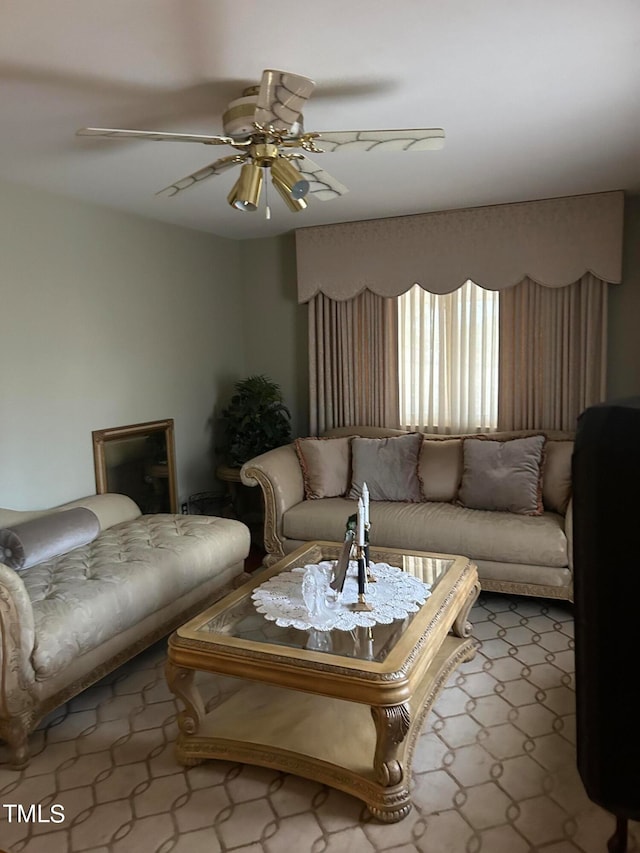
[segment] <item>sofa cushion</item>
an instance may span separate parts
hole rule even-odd
[[[89,651],[189,592],[224,568],[243,561],[249,551],[250,537],[248,528],[238,521],[204,516],[158,514],[141,516],[133,520],[118,524],[102,532],[93,542],[33,567],[21,576],[33,605],[35,643],[32,658],[37,678],[42,680],[59,672],[76,657]]]
[[[554,588],[558,590],[571,589],[573,578],[572,572],[568,567],[562,568],[537,565],[506,563],[484,560],[476,561],[481,588],[485,590],[496,589],[502,592],[512,592],[518,594],[537,594],[533,588],[540,586]]]
[[[86,508],[77,507],[72,509],[46,514],[0,530],[0,560],[6,565],[18,571],[25,570],[41,562],[66,553],[73,549],[91,542],[100,533],[100,523],[95,513]]]
[[[419,459],[419,476],[422,489],[423,498],[428,501],[453,502],[456,498],[462,475],[463,466],[462,439],[425,439],[422,443]]]
[[[564,514],[571,496],[572,474],[572,458],[574,442],[570,441],[562,441],[548,440],[545,446],[545,456],[543,466],[542,495],[545,508],[552,511]]]
[[[543,434],[529,437],[498,441],[482,438],[466,438],[463,443],[463,474],[458,496],[459,503],[467,508],[502,511],[530,515],[539,515],[543,512],[542,495],[542,462],[546,438]]]
[[[548,513],[534,517],[506,512],[473,510],[455,504],[428,502],[405,504],[394,502],[372,502],[370,506],[370,540],[373,545],[465,555],[472,559],[563,568],[568,565],[567,540],[564,530],[564,519],[560,514]],[[311,502],[301,502],[287,511],[283,519],[283,532],[287,538],[303,541],[317,539],[340,541],[344,538],[345,522],[354,509],[353,501],[340,498]]]
[[[419,502],[422,498],[418,473],[418,461],[422,438],[421,433],[409,433],[402,436],[379,438],[366,438],[356,437],[352,439],[352,482],[349,498],[356,499],[361,497],[363,485],[367,484],[371,501],[385,500]]]
[[[349,489],[351,469],[350,448],[351,438],[311,438],[297,438],[294,443],[303,474],[306,499],[319,499],[327,497],[344,496]]]

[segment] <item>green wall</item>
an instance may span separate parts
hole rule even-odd
[[[240,266],[245,291],[244,316],[246,366],[248,373],[266,374],[281,386],[285,400],[292,413],[293,435],[306,435],[308,430],[308,366],[307,343],[307,306],[297,304],[297,285],[295,259],[295,238],[292,233],[281,237],[243,241]]]
[[[212,415],[214,405],[246,371],[243,337],[243,293],[239,277],[239,242],[155,222],[22,187],[0,183],[0,294],[3,320],[0,347],[0,506],[15,509],[40,509],[95,492],[91,431],[97,429],[174,417],[179,499],[212,487]]]

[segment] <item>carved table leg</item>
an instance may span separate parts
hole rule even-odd
[[[479,595],[481,588],[479,582],[476,582],[470,591],[467,599],[463,604],[452,626],[452,633],[459,638],[466,638],[470,636],[472,627],[468,619],[469,614]]]
[[[165,665],[165,671],[168,687],[175,696],[182,701],[185,707],[178,715],[177,721],[181,733],[176,748],[176,755],[181,764],[189,766],[201,763],[202,759],[192,757],[185,753],[182,747],[184,741],[189,737],[197,734],[205,714],[205,708],[200,694],[194,683],[195,671],[177,666],[168,660]]]
[[[388,800],[388,806],[384,808],[369,805],[369,809],[374,816],[385,822],[397,822],[407,815],[411,808],[409,796],[408,782],[403,765],[397,757],[398,748],[408,733],[411,720],[408,702],[386,707],[374,706],[371,710],[377,733],[376,747],[374,759],[374,773],[377,782],[384,788],[394,789]]]

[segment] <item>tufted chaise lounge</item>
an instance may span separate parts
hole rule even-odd
[[[99,533],[91,542],[18,571],[0,562],[0,738],[9,743],[12,767],[24,767],[29,761],[28,736],[44,715],[162,637],[226,592],[242,572],[250,544],[249,528],[239,522],[215,517],[168,514],[142,515],[134,502],[121,494],[94,495],[44,512],[19,512],[0,509],[0,528],[14,527],[24,521],[76,507],[88,508],[98,517]]]

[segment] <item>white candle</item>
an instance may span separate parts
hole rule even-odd
[[[370,521],[369,516],[369,491],[366,482],[364,482],[362,490],[362,496],[364,508],[364,523],[367,527]]]
[[[357,545],[364,546],[365,542],[364,512],[364,504],[362,498],[358,498],[357,528]]]

